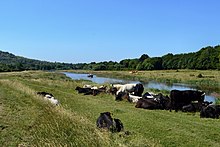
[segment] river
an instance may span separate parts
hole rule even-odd
[[[88,75],[89,74],[73,73],[67,72],[63,72],[66,76],[71,78],[75,80],[89,80],[95,83],[100,84],[107,84],[123,83],[121,84],[130,83],[141,83],[145,86],[143,87],[148,89],[152,88],[153,89],[165,90],[169,90],[169,91],[174,89],[181,90],[197,90],[196,86],[188,85],[187,84],[175,83],[171,85],[167,85],[166,83],[162,83],[153,81],[146,82],[134,81],[121,79],[111,78],[101,77],[94,75],[93,78],[89,78]],[[205,97],[205,101],[207,101],[215,103],[216,99],[216,97],[209,95],[209,92]]]

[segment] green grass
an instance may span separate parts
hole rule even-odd
[[[178,112],[179,113],[162,110],[147,110],[135,108],[133,104],[124,101],[120,102],[114,101],[114,97],[107,94],[103,94],[95,96],[86,96],[79,94],[74,90],[76,86],[81,86],[86,81],[74,81],[61,74],[45,72],[15,72],[13,73],[0,73],[0,144],[3,146],[17,146],[21,145],[28,146],[112,146],[186,146],[220,146],[220,120],[216,119],[200,119],[199,113],[194,114]],[[109,111],[113,113],[113,117],[120,118],[124,125],[126,131],[132,132],[130,135],[126,135],[122,132],[113,134],[96,128],[96,120],[100,113],[105,111]],[[35,94],[39,91],[46,91],[52,93],[60,101],[61,105],[56,107],[45,101],[40,97]]]

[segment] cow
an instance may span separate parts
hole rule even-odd
[[[137,103],[138,100],[142,98],[142,97],[130,94],[129,95],[128,101],[133,103]]]
[[[87,77],[92,78],[93,78],[93,74],[88,74]]]
[[[149,98],[145,96],[144,95],[141,99],[140,98],[137,102],[135,107],[137,108],[152,109],[162,109],[169,110],[171,106],[171,102],[169,97],[167,96],[162,95],[164,94],[159,93],[159,94],[154,96],[154,98],[151,97]]]
[[[134,88],[134,92],[133,92],[135,96],[140,96],[141,97],[144,90],[144,88],[143,84],[139,83],[137,84],[136,84]]]
[[[126,92],[133,93],[133,95],[140,96],[141,96],[144,90],[144,88],[143,84],[139,83],[137,84],[123,84],[125,85],[119,84],[112,84],[112,87],[115,87],[117,90],[116,94],[118,94],[120,92]]]
[[[59,105],[59,101],[58,100],[54,98],[53,94],[46,92],[37,92],[38,95],[43,96],[44,99],[49,101],[53,104],[55,105]]]
[[[200,103],[204,102],[205,94],[203,91],[195,90],[186,90],[182,91],[178,90],[171,90],[170,95],[171,101],[171,105],[170,110],[171,112],[173,108],[176,112],[179,110],[181,110],[184,105],[188,105],[189,104],[193,101],[198,101],[198,103]]]
[[[84,95],[93,94],[93,90],[90,88],[82,88],[78,86],[74,89],[78,91],[78,93],[84,93]]]
[[[48,95],[53,96],[53,94],[46,92],[37,92],[37,94],[43,96]]]
[[[100,93],[106,93],[106,88],[107,87],[103,86],[100,88],[82,88],[78,86],[74,89],[78,91],[78,93],[84,93],[84,95],[91,95],[95,96]]]
[[[114,128],[113,126],[113,132],[120,132],[124,130],[124,128],[123,124],[120,119],[116,118],[112,119],[114,120],[113,124]]]
[[[118,101],[126,100],[130,102],[135,103],[140,99],[143,97],[141,97],[130,94],[127,92],[120,92],[115,96],[115,100]]]
[[[129,102],[129,93],[127,92],[120,92],[116,95],[115,96],[115,100],[117,101],[128,100]]]
[[[156,109],[163,109],[163,107],[161,103],[155,99],[146,99],[142,98],[138,100],[135,106],[136,108],[151,109],[151,110]]]
[[[220,111],[220,105],[216,105],[212,104],[214,105],[209,105],[205,107],[204,106],[200,112],[200,118],[211,118],[216,119],[214,118],[219,119]]]
[[[116,118],[113,119],[111,115],[113,115],[109,112],[102,112],[104,113],[100,113],[100,115],[97,120],[96,123],[97,127],[100,128],[108,130],[112,132],[119,132],[123,130],[124,128],[123,124],[120,119]]]
[[[109,93],[113,95],[116,95],[117,91],[117,88],[115,87],[111,87],[106,91]]]
[[[197,112],[201,111],[202,107],[205,107],[211,104],[212,104],[212,102],[204,101],[202,104],[197,102],[195,103],[191,103],[182,107],[182,112]]]
[[[142,98],[155,98],[153,95],[148,92],[144,93],[146,94],[143,94]]]

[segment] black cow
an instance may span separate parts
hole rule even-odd
[[[219,119],[220,111],[220,105],[209,105],[207,106],[202,108],[202,110],[200,112],[200,118],[212,118],[215,119],[213,118]]]
[[[176,111],[181,110],[184,105],[188,105],[189,104],[193,101],[198,101],[198,103],[200,103],[204,102],[205,94],[204,92],[195,90],[186,90],[182,91],[178,90],[173,90],[170,92],[171,104],[170,112],[172,108],[173,109]]]
[[[133,91],[135,96],[140,96],[141,97],[144,90],[144,88],[143,84],[139,83],[135,85],[134,90],[135,91]]]
[[[117,88],[115,87],[110,87],[108,91],[107,92],[113,95],[116,95],[117,91]]]
[[[111,113],[109,112],[102,112],[104,113],[100,113],[100,115],[96,122],[97,127],[100,128],[108,129],[108,131],[113,124],[113,118],[111,117]]]
[[[210,104],[212,104],[212,102],[204,101],[206,102],[200,103],[196,102],[198,103],[193,103],[183,106],[182,109],[183,112],[197,112],[201,111],[202,107],[205,107],[209,105]]]
[[[102,112],[104,113],[100,113],[100,115],[97,120],[96,123],[97,127],[99,128],[106,129],[112,132],[119,132],[123,130],[124,128],[123,124],[120,119],[114,118],[114,120],[111,116],[111,113],[109,112]]]
[[[91,88],[82,88],[78,86],[74,89],[78,91],[78,93],[91,94],[89,93],[93,94],[93,92]]]
[[[156,109],[163,109],[163,107],[159,100],[157,99],[151,99],[153,98],[146,99],[142,98],[138,100],[135,106],[136,108],[151,109],[151,110]]]
[[[95,96],[101,93],[106,93],[106,87],[98,88],[99,89],[86,88],[82,88],[78,86],[74,89],[78,91],[78,93],[84,93],[84,95],[91,95]]]
[[[92,74],[88,74],[87,77],[92,78],[93,78],[93,75]]]
[[[115,96],[115,100],[117,101],[128,100],[130,103],[129,94],[128,92],[120,92],[116,95]]]
[[[114,118],[113,126],[114,126],[112,131],[115,132],[120,132],[124,130],[124,128],[123,124],[120,119]]]

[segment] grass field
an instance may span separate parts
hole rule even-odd
[[[178,112],[171,112],[163,110],[147,110],[134,108],[134,104],[126,102],[115,102],[113,95],[104,94],[93,96],[83,95],[79,94],[74,90],[76,86],[82,86],[82,81],[75,81],[70,79],[59,73],[30,71],[23,72],[0,73],[0,142],[1,146],[90,146],[151,146],[191,146],[211,146],[216,147],[220,146],[220,120],[216,119],[201,119],[198,113],[194,114]],[[132,132],[130,135],[126,135],[122,132],[113,134],[96,128],[96,120],[100,113],[105,111],[109,111],[113,113],[113,117],[121,119],[124,125],[126,131]],[[56,107],[45,101],[40,97],[35,94],[39,91],[46,91],[51,93],[60,101],[61,105]]]

